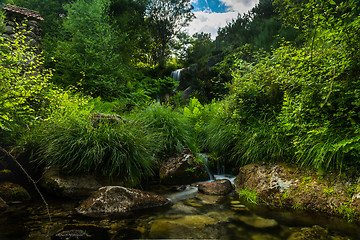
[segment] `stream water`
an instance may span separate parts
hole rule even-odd
[[[324,239],[360,239],[360,232],[359,225],[355,223],[349,223],[344,220],[319,214],[309,214],[298,211],[273,211],[263,207],[253,207],[240,199],[235,192],[227,196],[211,196],[198,193],[196,186],[186,186],[180,190],[159,185],[153,186],[146,190],[161,194],[171,199],[174,203],[171,207],[142,211],[126,218],[118,219],[97,219],[87,218],[77,215],[73,210],[79,202],[73,201],[66,201],[58,199],[48,199],[52,218],[50,223],[45,208],[40,201],[27,206],[21,205],[12,205],[9,210],[0,216],[0,240],[35,239],[102,239],[106,240],[123,239],[235,239],[270,240],[285,239],[289,240],[304,239],[320,239],[318,238],[294,238],[299,231],[305,227],[315,229],[314,224],[322,227]],[[93,238],[59,238],[53,237],[62,230],[81,229]],[[224,176],[214,176],[219,178]]]

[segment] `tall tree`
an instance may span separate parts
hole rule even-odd
[[[157,63],[162,67],[165,63],[166,58],[169,54],[169,43],[176,35],[180,33],[182,28],[188,25],[190,21],[194,18],[194,14],[190,11],[194,8],[193,7],[190,0],[151,0],[147,7],[146,14],[147,21],[150,29],[153,43],[152,46],[152,50],[151,54],[153,62]]]
[[[54,67],[56,71],[54,77],[54,81],[63,85],[81,86],[86,93],[96,96],[116,96],[126,84],[127,78],[127,72],[120,53],[114,50],[114,46],[121,45],[121,34],[114,31],[110,24],[108,14],[110,0],[79,0],[65,6],[68,13],[67,17],[64,21],[62,34],[65,38],[58,43],[56,50],[53,54],[56,59]]]

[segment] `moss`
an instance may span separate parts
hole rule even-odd
[[[325,188],[323,191],[323,193],[327,195],[328,196],[333,196],[335,194],[334,187],[329,187],[331,188]]]
[[[336,212],[347,219],[350,222],[352,222],[358,218],[359,213],[357,212],[355,208],[349,206],[349,202],[347,202],[337,207],[339,208],[334,208],[335,213]]]
[[[17,201],[27,201],[31,199],[30,195],[29,194],[22,186],[12,183],[8,182],[3,182],[5,183],[0,184],[0,197],[4,199],[6,202]]]

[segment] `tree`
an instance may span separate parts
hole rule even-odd
[[[65,6],[69,16],[64,20],[62,34],[65,39],[59,41],[56,49],[54,53],[55,60],[54,67],[56,71],[54,77],[54,81],[65,86],[79,86],[88,94],[95,96],[114,97],[120,94],[127,83],[128,77],[128,73],[127,68],[122,59],[120,53],[116,51],[116,47],[122,44],[123,33],[115,32],[110,24],[108,14],[110,0],[79,0]]]
[[[179,34],[182,28],[188,25],[188,23],[194,18],[194,14],[191,11],[193,8],[189,0],[152,0],[147,7],[146,14],[146,19],[149,25],[153,42],[151,56],[154,63],[158,63],[162,67],[165,63],[166,58],[169,54],[169,44],[172,39],[178,34]]]

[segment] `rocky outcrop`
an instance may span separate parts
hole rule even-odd
[[[187,149],[183,151],[183,152],[163,163],[160,169],[160,180],[163,184],[170,185],[178,185],[189,184],[200,181],[208,180],[209,178],[204,166],[204,164],[195,161],[195,156]]]
[[[199,192],[202,193],[210,195],[225,195],[233,191],[233,189],[232,185],[230,181],[226,179],[221,179],[223,180],[217,180],[209,182],[204,182],[199,184],[198,187]]]
[[[0,183],[0,198],[1,198],[8,203],[11,202],[23,202],[28,201],[31,199],[30,195],[27,191],[26,189],[25,189],[21,186],[17,184],[9,182],[2,182],[4,183]]]
[[[346,181],[334,175],[321,176],[309,170],[291,166],[284,164],[269,164],[265,165],[257,164],[250,164],[239,169],[239,173],[235,182],[236,186],[236,190],[246,189],[255,191],[260,201],[276,207],[281,207],[297,209],[303,209],[345,216],[349,218],[355,217],[356,212],[360,213],[354,204],[356,201],[354,199],[356,195],[353,190],[355,186],[350,181]]]
[[[81,205],[75,209],[78,213],[86,216],[100,218],[110,216],[122,216],[127,215],[134,211],[149,208],[165,206],[170,204],[169,200],[161,196],[151,193],[135,189],[127,188],[119,186],[107,186],[101,188],[90,196],[90,197],[80,204]]]
[[[48,167],[45,171],[41,180],[40,185],[47,193],[61,197],[63,197],[75,199],[79,199],[88,197],[97,190],[103,186],[96,180],[94,176],[90,175],[70,175],[62,173],[58,167]]]

